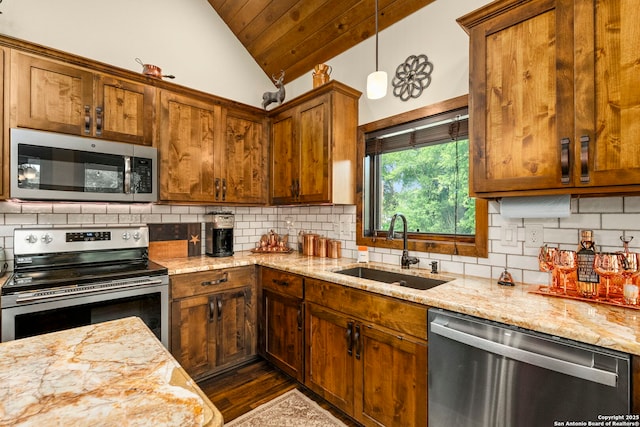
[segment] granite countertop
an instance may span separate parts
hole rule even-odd
[[[0,344],[0,425],[23,426],[151,426],[199,426],[220,427],[224,424],[221,414],[138,317],[130,317],[113,321],[7,342]]]
[[[231,257],[222,258],[200,257],[162,260],[157,261],[168,268],[170,275],[242,266],[259,265],[278,269],[402,299],[433,307],[437,307],[542,332],[640,356],[640,310],[529,293],[540,285],[518,283],[513,287],[504,287],[489,279],[452,274],[432,275],[428,269],[413,268],[402,271],[399,266],[372,262],[368,263],[368,268],[393,269],[406,274],[411,274],[450,280],[446,283],[428,290],[417,290],[339,274],[334,271],[358,265],[353,259],[333,259],[304,256],[296,253],[286,254],[253,254],[249,252],[240,252]]]

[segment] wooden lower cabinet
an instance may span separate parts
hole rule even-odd
[[[302,383],[304,379],[304,361],[303,342],[304,338],[303,323],[304,319],[303,288],[303,281],[302,277],[263,267],[261,275],[261,317],[260,328],[261,350],[265,358],[282,370]]]
[[[185,370],[196,380],[245,361],[256,355],[255,312],[255,266],[171,276],[172,301],[171,306],[171,352]]]
[[[427,426],[427,376],[426,307],[421,306],[370,293],[312,279],[305,279],[305,302],[306,306],[305,327],[306,332],[305,365],[305,385],[331,403],[366,426],[407,427]],[[387,327],[388,323],[397,323],[401,331]],[[425,323],[413,329],[412,325],[421,318]],[[379,324],[365,319],[375,319]]]

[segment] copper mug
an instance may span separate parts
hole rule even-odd
[[[320,86],[330,81],[330,75],[332,71],[332,67],[326,64],[319,64],[314,67],[314,71],[312,72],[313,80],[313,87],[315,88]]]

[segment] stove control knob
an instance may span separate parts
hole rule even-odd
[[[122,239],[127,240],[129,240],[131,236],[132,235],[128,232],[124,232],[122,235]]]
[[[26,242],[32,244],[36,243],[38,240],[37,236],[30,234],[25,239]]]
[[[133,235],[134,240],[138,241],[139,240],[141,239],[141,235],[140,232],[134,232]]]
[[[46,243],[44,244],[50,244],[53,239],[51,235],[49,234],[44,234],[41,238],[42,242]]]

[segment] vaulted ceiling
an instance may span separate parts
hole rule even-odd
[[[278,75],[282,69],[286,72],[286,81],[291,81],[311,71],[316,64],[323,63],[363,41],[375,34],[375,0],[207,0],[268,76]],[[435,0],[379,0],[379,18],[378,27],[380,31],[429,4]]]

